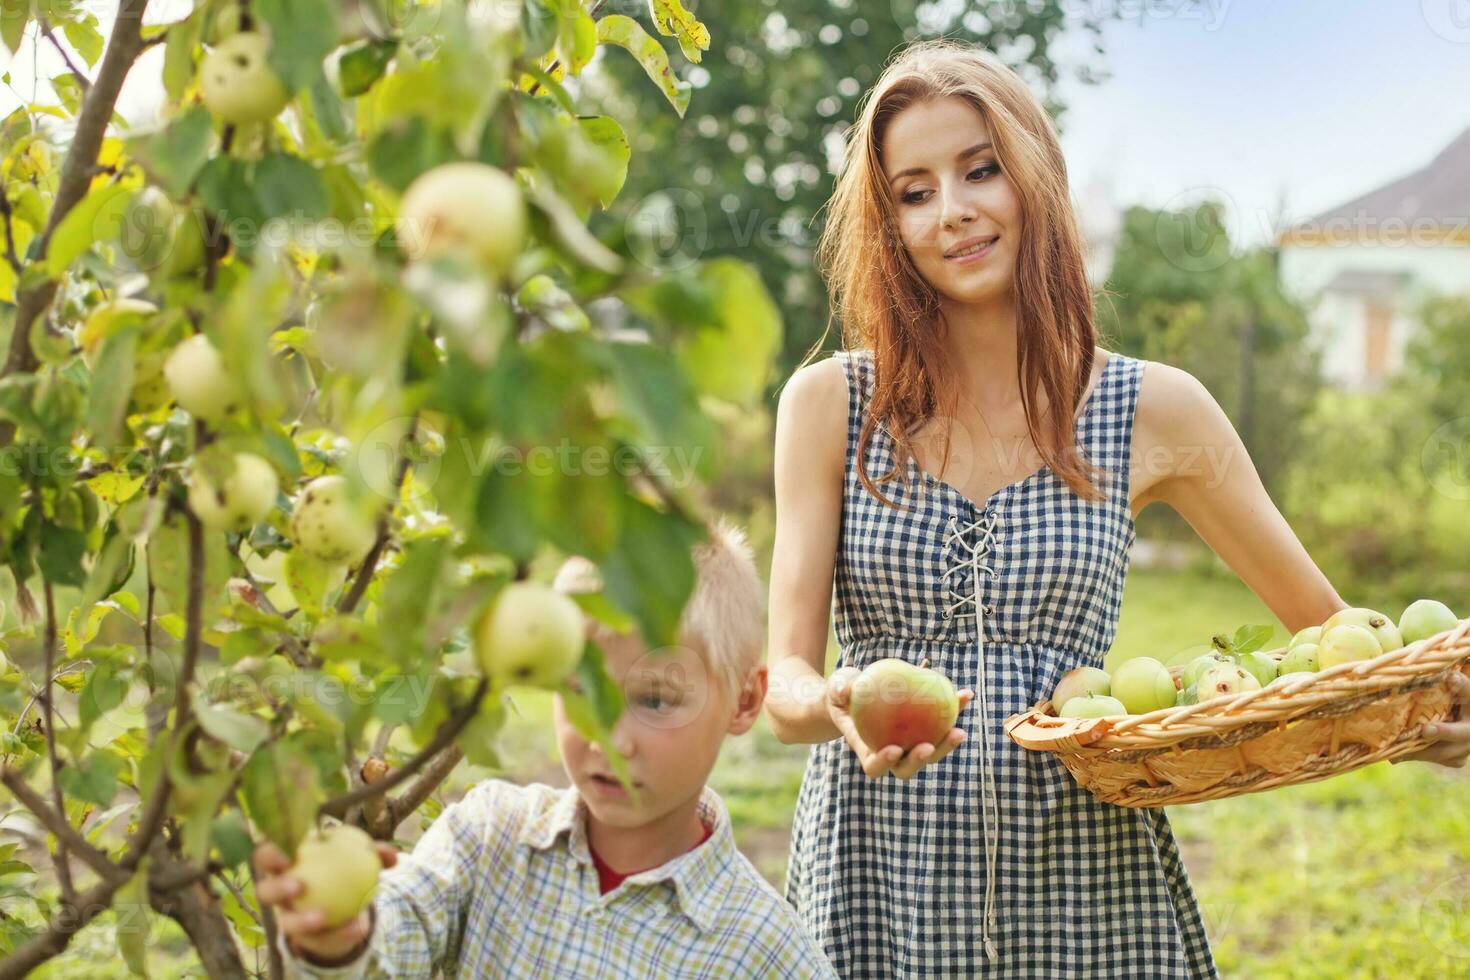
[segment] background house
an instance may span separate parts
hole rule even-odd
[[[1423,168],[1293,226],[1279,236],[1281,277],[1284,288],[1308,304],[1315,343],[1323,350],[1323,372],[1328,381],[1348,389],[1372,389],[1400,367],[1407,341],[1417,327],[1414,312],[1419,302],[1429,294],[1470,292],[1470,128],[1466,130]]]

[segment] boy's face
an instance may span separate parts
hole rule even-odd
[[[630,828],[651,823],[700,795],[726,734],[742,734],[754,724],[766,692],[766,667],[753,670],[740,692],[725,692],[698,652],[683,646],[650,651],[636,635],[618,635],[599,631],[594,638],[604,652],[609,674],[622,687],[626,707],[612,733],[612,744],[626,759],[635,793],[619,783],[610,761],[599,746],[584,740],[567,718],[560,694],[554,698],[554,718],[564,767],[595,818],[608,826]]]

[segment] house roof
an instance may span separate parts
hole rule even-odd
[[[1404,271],[1388,271],[1358,268],[1347,268],[1339,272],[1326,286],[1324,291],[1362,295],[1374,298],[1391,298],[1412,279],[1411,273]]]
[[[1466,222],[1470,217],[1470,128],[1467,128],[1426,166],[1378,188],[1330,209],[1297,226],[1301,229],[1321,228],[1330,223],[1352,226],[1364,224],[1377,225],[1391,219],[1397,222],[1429,222],[1447,225]]]

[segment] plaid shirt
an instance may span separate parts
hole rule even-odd
[[[562,790],[539,784],[523,787],[500,780],[486,780],[444,810],[409,853],[381,874],[372,910],[376,922],[368,950],[346,966],[323,969],[293,957],[281,939],[287,977],[329,978],[426,977],[441,969],[446,977],[682,977],[837,978],[832,966],[786,902],[735,847],[729,814],[716,792],[706,786],[699,804],[700,816],[712,832],[707,842],[655,868],[632,875],[603,896],[585,837],[585,805],[574,787]]]

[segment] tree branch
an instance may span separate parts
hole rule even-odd
[[[394,829],[420,806],[439,786],[464,756],[464,751],[457,742],[445,748],[406,790],[388,803],[388,813]]]
[[[111,907],[113,897],[120,885],[110,881],[103,881],[82,894],[72,903],[63,903],[60,913],[54,916],[44,929],[16,949],[0,963],[0,980],[18,980],[29,975],[32,970],[63,952],[73,936],[101,912]]]
[[[319,809],[319,814],[341,819],[349,807],[375,795],[386,793],[409,779],[449,745],[474,717],[488,688],[488,678],[481,678],[469,700],[455,711],[439,729],[432,740],[403,766],[393,771],[382,779],[326,801]]]
[[[143,14],[149,0],[121,0],[113,29],[95,79],[84,97],[73,137],[62,168],[53,206],[34,253],[44,258],[55,229],[85,195],[124,80],[143,49],[141,34]],[[28,341],[31,327],[52,303],[60,285],[57,280],[51,278],[21,291],[17,297],[10,343],[1,376],[36,370],[38,360]],[[15,425],[11,420],[0,421],[0,446],[8,445],[14,439]]]
[[[44,631],[44,671],[46,679],[42,700],[45,735],[50,768],[52,794],[56,813],[62,822],[66,823],[64,798],[57,777],[61,767],[56,748],[54,728],[53,677],[57,635],[53,585],[49,580],[43,580],[43,589],[46,616]],[[54,857],[62,898],[68,902],[75,897],[75,888],[71,878],[66,835],[58,834],[57,852]]]
[[[38,18],[38,26],[41,33],[52,45],[61,57],[84,94],[90,89],[92,82],[79,68],[73,60],[70,53],[56,36],[49,22],[43,18]]]
[[[394,500],[390,500],[387,507],[379,517],[377,536],[372,548],[363,561],[348,593],[342,598],[337,607],[339,613],[348,614],[354,610],[369,585],[377,563],[386,547],[389,535],[388,518],[411,463],[408,454],[404,453],[400,456],[394,482]],[[415,413],[404,440],[412,441],[417,433],[419,418]]]
[[[37,817],[42,824],[99,875],[105,881],[125,882],[128,876],[102,851],[91,844],[62,814],[51,808],[37,792],[32,789],[18,770],[8,767],[0,771],[0,780],[23,806]]]

